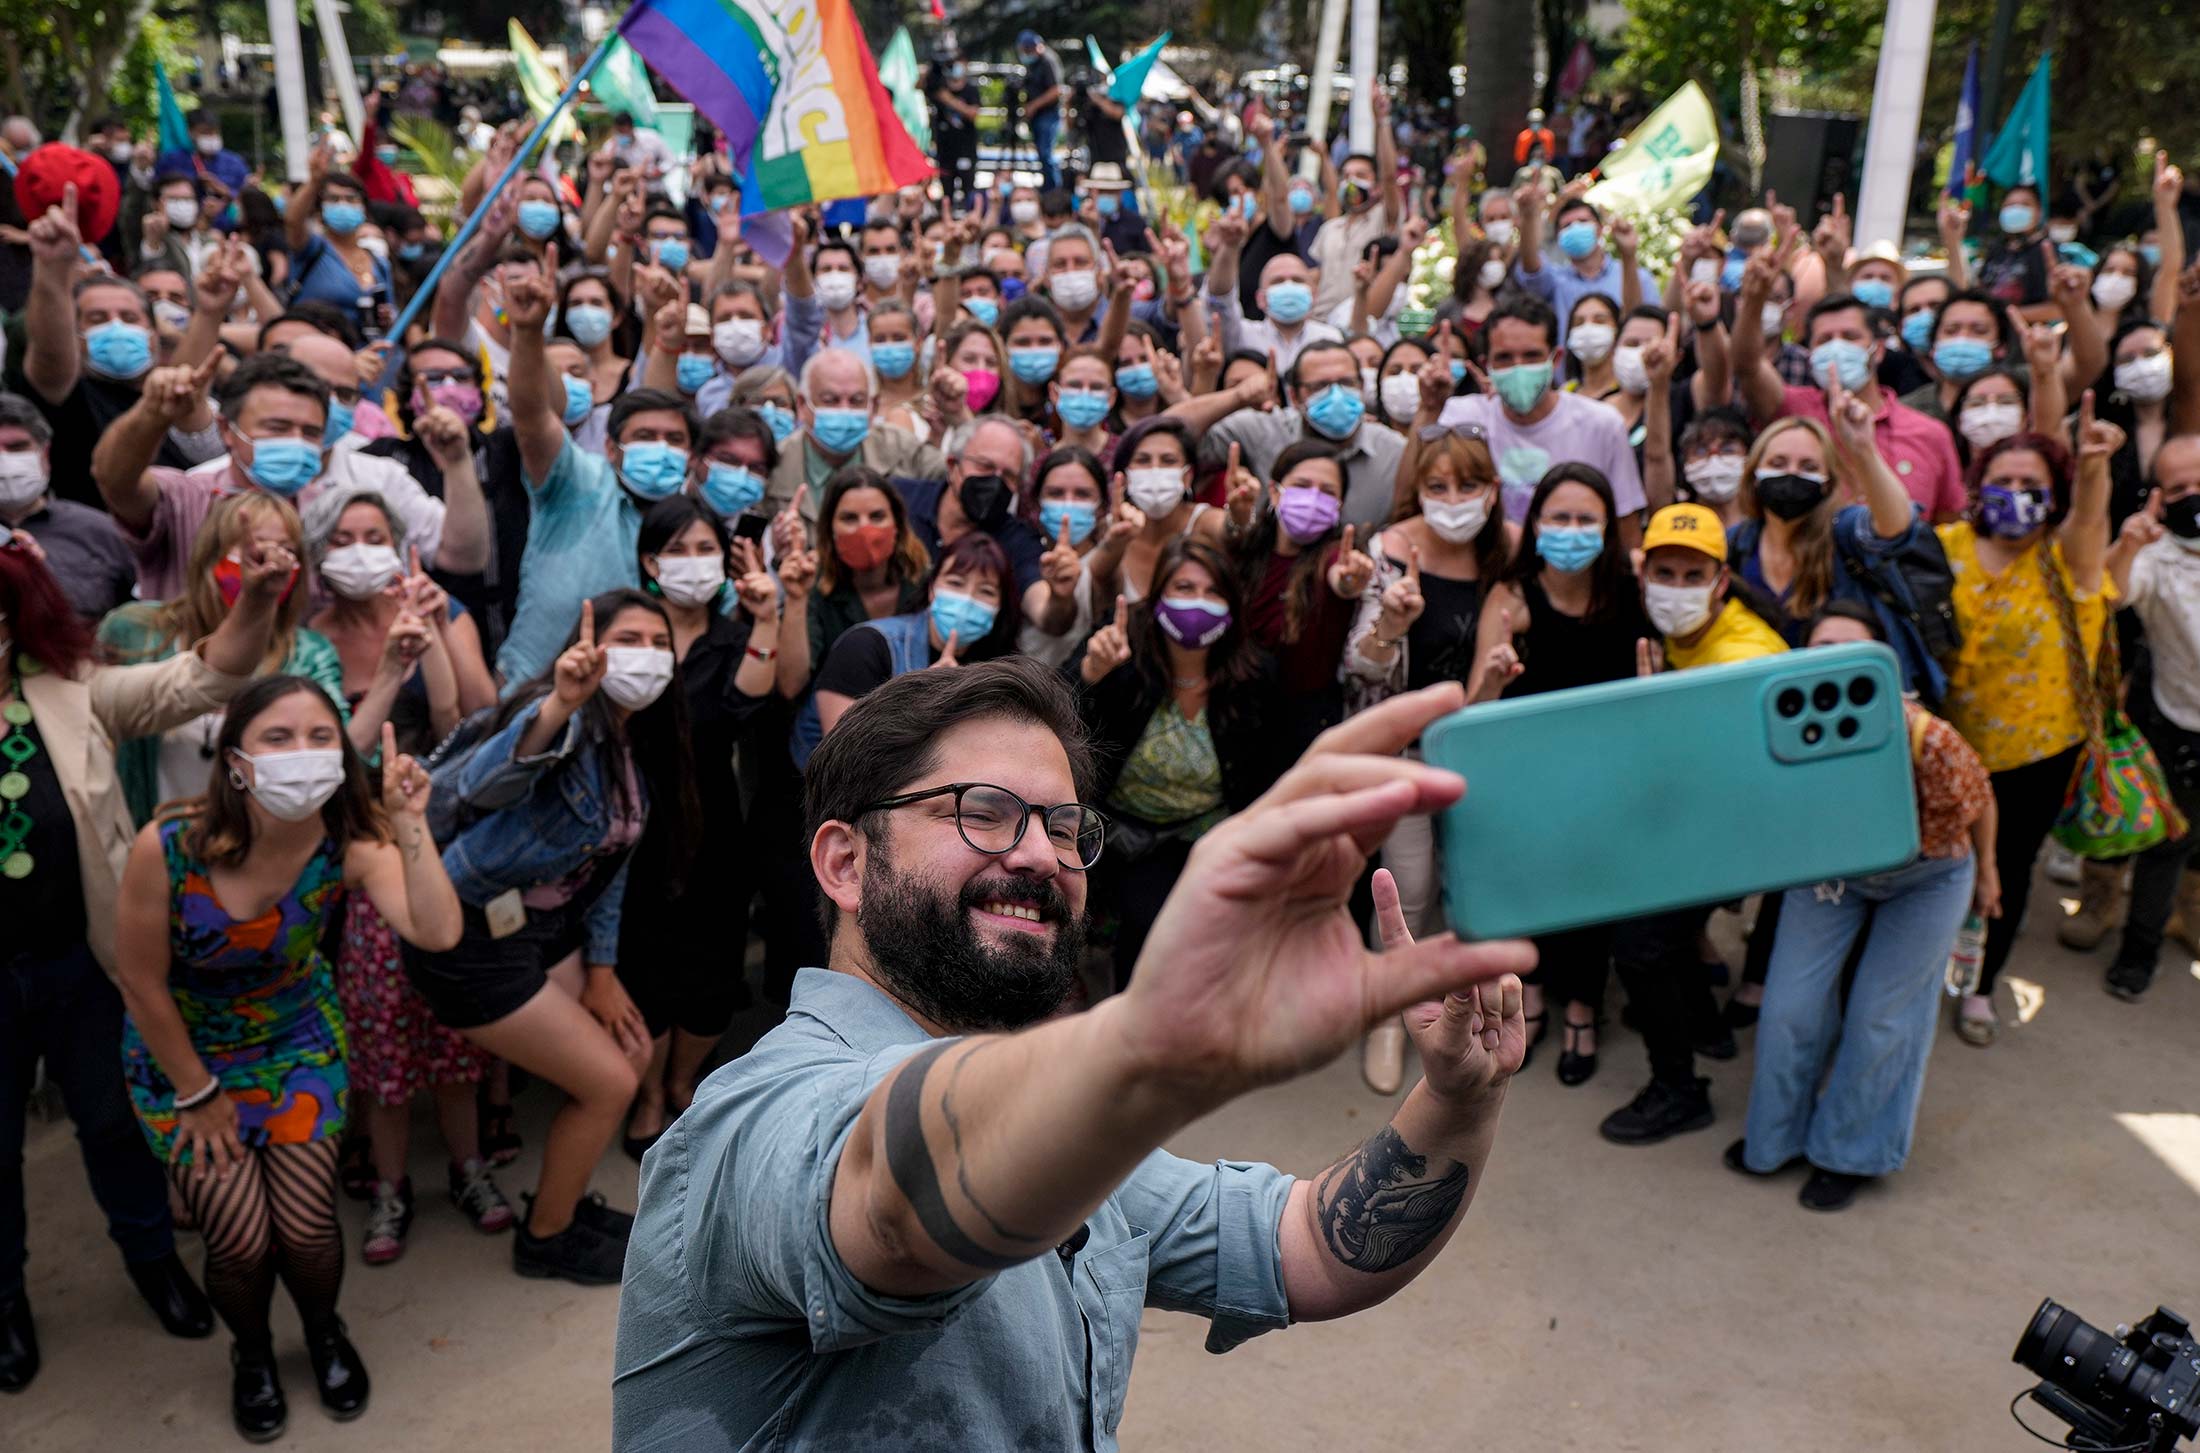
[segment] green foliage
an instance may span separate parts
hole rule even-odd
[[[1775,68],[1790,68],[1813,74],[1852,71],[1861,58],[1876,58],[1878,24],[1885,6],[1875,0],[1633,0],[1614,73],[1619,82],[1638,88],[1645,96],[1661,99],[1695,78],[1730,112],[1737,104],[1743,66],[1754,66],[1760,74]]]
[[[182,80],[195,63],[195,31],[188,20],[168,20],[151,16],[115,70],[104,107],[97,98],[87,104],[87,120],[95,122],[108,116],[121,116],[140,134],[151,134],[157,126],[158,103],[154,69],[156,56],[166,68],[180,104],[187,114],[196,107]]]
[[[421,199],[423,212],[434,220],[449,218],[452,200],[458,196],[475,159],[469,154],[462,154],[454,134],[439,123],[422,116],[400,113],[392,119],[391,140],[411,153],[416,169],[415,188]]]

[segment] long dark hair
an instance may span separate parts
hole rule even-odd
[[[1039,460],[1032,473],[1030,488],[1022,491],[1017,513],[1042,537],[1050,549],[1056,541],[1047,535],[1040,523],[1040,492],[1049,474],[1066,465],[1084,471],[1099,489],[1099,497],[1096,507],[1097,522],[1094,535],[1089,537],[1095,544],[1104,535],[1108,513],[1110,484],[1107,473],[1097,458],[1088,451],[1076,446],[1058,446]]]
[[[1536,546],[1538,516],[1551,494],[1560,486],[1571,482],[1588,488],[1599,498],[1606,515],[1603,548],[1591,568],[1591,598],[1584,621],[1597,621],[1609,618],[1622,602],[1636,599],[1637,589],[1632,567],[1619,535],[1619,514],[1610,484],[1601,471],[1585,463],[1571,462],[1554,466],[1539,482],[1527,507],[1518,549],[1503,579],[1519,588],[1538,577],[1545,565]]]
[[[713,604],[721,603],[735,576],[730,554],[730,536],[718,513],[693,495],[678,492],[652,503],[643,517],[637,535],[637,578],[643,582],[642,590],[652,598],[661,597],[662,592],[646,567],[646,562],[698,520],[705,524],[716,542],[722,566],[728,579]]]
[[[1208,650],[1206,675],[1211,687],[1238,687],[1258,674],[1262,653],[1249,634],[1242,587],[1226,556],[1212,544],[1196,537],[1180,537],[1166,545],[1156,559],[1150,592],[1129,614],[1126,632],[1131,653],[1130,665],[1137,671],[1145,694],[1158,702],[1169,697],[1174,673],[1168,653],[1169,638],[1158,627],[1156,612],[1169,578],[1183,563],[1194,563],[1207,570],[1231,612],[1231,627]]]
[[[161,805],[156,819],[196,815],[184,846],[193,857],[214,867],[233,868],[243,864],[253,845],[253,825],[248,806],[250,790],[240,785],[242,775],[231,756],[242,751],[243,737],[256,718],[283,698],[309,692],[339,726],[338,738],[343,764],[343,782],[319,811],[325,833],[340,846],[356,841],[389,842],[389,829],[364,762],[341,729],[341,716],[321,684],[299,675],[261,677],[228,703],[205,798]]]
[[[571,294],[576,287],[587,282],[596,282],[608,295],[607,305],[613,316],[613,327],[608,339],[613,355],[630,360],[638,349],[641,336],[640,322],[633,309],[619,306],[617,292],[610,283],[608,269],[591,267],[567,277],[558,290],[556,300],[557,329],[552,338],[581,346],[569,331],[568,322]]]
[[[887,563],[889,578],[901,583],[926,579],[932,563],[929,553],[909,527],[906,505],[898,489],[883,473],[852,463],[835,471],[827,480],[814,527],[814,546],[818,563],[817,596],[829,596],[838,588],[845,566],[835,550],[834,518],[844,495],[858,489],[875,489],[886,498],[897,532],[897,548]]]
[[[1401,470],[1396,486],[1390,523],[1395,524],[1423,515],[1419,491],[1436,459],[1449,459],[1463,486],[1491,491],[1491,510],[1473,541],[1477,579],[1485,582],[1497,580],[1508,564],[1508,541],[1500,478],[1485,437],[1446,431],[1439,439],[1424,442],[1417,458],[1420,478],[1410,478]]]
[[[2041,458],[2050,474],[2052,503],[2046,526],[2050,531],[2059,526],[2067,516],[2072,504],[2073,457],[2068,447],[2057,438],[2024,430],[2000,440],[1975,454],[1967,471],[1966,482],[1971,517],[1976,520],[1982,483],[1991,464],[2004,453],[2031,452]]]
[[[1316,540],[1301,545],[1285,589],[1283,643],[1295,643],[1342,527],[1341,523]],[[1277,508],[1265,503],[1237,550],[1240,594],[1250,595],[1257,587],[1271,557],[1275,555],[1282,532]],[[1303,440],[1284,449],[1270,466],[1270,484],[1278,484],[1300,463],[1310,459],[1328,460],[1337,469],[1342,489],[1349,489],[1349,475],[1338,451],[1325,443]]]
[[[92,634],[71,606],[51,570],[19,542],[0,547],[0,616],[4,616],[15,660],[30,659],[64,679],[73,679],[95,658]]]
[[[973,530],[944,548],[927,585],[927,610],[931,591],[945,574],[981,572],[993,575],[1001,598],[994,622],[985,636],[975,643],[957,643],[958,660],[985,660],[1014,654],[1021,625],[1021,593],[1017,588],[1015,574],[1005,550],[992,536]]]
[[[645,788],[651,810],[669,815],[667,871],[674,894],[701,838],[701,808],[694,780],[685,684],[676,658],[672,679],[656,701],[627,717],[623,743]],[[556,659],[579,640],[578,612],[573,628],[542,671],[518,687],[498,708],[484,736],[494,734],[552,691]],[[663,622],[669,635],[673,627],[663,602],[638,590],[622,588],[600,593],[590,601],[599,638],[621,611],[642,609]],[[622,738],[610,703],[599,689],[575,714],[588,740],[599,745],[619,744]],[[607,770],[608,789],[618,804],[628,807],[624,772]]]

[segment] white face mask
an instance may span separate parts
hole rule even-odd
[[[218,155],[222,148],[222,138],[218,135],[202,135],[194,139],[196,148],[202,155],[212,156]]]
[[[49,470],[39,449],[0,453],[0,509],[12,510],[24,507],[44,494],[49,485]]]
[[[1684,477],[1698,499],[1721,503],[1732,499],[1737,495],[1743,472],[1744,457],[1736,455],[1716,455],[1689,461],[1684,467]]]
[[[251,794],[270,815],[286,822],[300,822],[316,814],[344,782],[344,763],[342,749],[330,748],[253,755],[238,751],[234,755],[252,765]],[[232,768],[232,785],[243,786],[242,773]]]
[[[1391,418],[1400,422],[1409,421],[1417,415],[1420,399],[1420,388],[1418,378],[1413,372],[1399,372],[1382,379],[1379,386],[1379,396],[1383,410]]]
[[[882,291],[891,289],[899,283],[901,270],[901,257],[897,254],[884,254],[866,257],[863,262],[864,276],[872,286]]]
[[[1617,348],[1612,355],[1613,368],[1617,382],[1625,393],[1632,396],[1646,395],[1649,381],[1643,359],[1644,349],[1638,346]]]
[[[1372,367],[1364,367],[1360,370],[1361,380],[1361,389],[1363,404],[1371,408],[1376,405],[1380,397],[1379,387],[1380,382],[1377,370]]]
[[[173,228],[190,231],[196,227],[201,212],[197,201],[185,199],[164,201],[161,211]]]
[[[1784,305],[1768,301],[1765,306],[1761,316],[1760,330],[1767,339],[1774,339],[1780,336],[1784,327]]]
[[[764,351],[763,325],[759,320],[731,318],[714,325],[712,332],[714,349],[729,366],[740,368],[753,363]]]
[[[1090,270],[1073,270],[1054,274],[1048,281],[1048,290],[1055,302],[1063,308],[1076,311],[1092,306],[1098,296],[1097,273]]]
[[[1512,242],[1516,234],[1516,225],[1511,219],[1495,219],[1484,224],[1484,231],[1487,238],[1500,247],[1508,245]]]
[[[617,705],[630,711],[643,710],[657,700],[671,680],[675,669],[675,657],[670,650],[645,647],[607,647],[605,651],[607,666],[601,689]]]
[[[2077,229],[2076,224],[2066,223],[2052,223],[2047,229],[2050,240],[2057,244],[2066,244],[2076,241]]]
[[[726,578],[723,560],[716,556],[660,556],[655,557],[657,586],[666,599],[681,606],[701,606],[713,600],[724,585]]]
[[[1712,587],[1708,585],[1698,587],[1670,586],[1652,583],[1645,586],[1645,610],[1651,621],[1667,637],[1686,636],[1701,627],[1710,618]]]
[[[1129,501],[1150,518],[1158,518],[1172,513],[1183,501],[1187,489],[1182,469],[1167,467],[1131,468],[1126,475],[1126,493]]]
[[[1422,516],[1434,534],[1448,543],[1461,544],[1473,539],[1480,533],[1489,516],[1489,500],[1485,497],[1479,496],[1457,501],[1439,501],[1422,494],[1420,501]]]
[[[2092,283],[2091,294],[2096,304],[2105,311],[2119,311],[2133,299],[2137,290],[2137,278],[2129,274],[2101,272]]]
[[[1020,226],[1029,224],[1036,219],[1039,213],[1038,202],[1030,199],[1016,199],[1011,201],[1009,209],[1013,221]]]
[[[364,600],[377,595],[402,573],[402,560],[391,546],[359,543],[332,550],[320,563],[319,574],[336,594],[350,600]]]
[[[1586,364],[1594,365],[1602,362],[1611,355],[1616,337],[1616,329],[1606,324],[1581,324],[1572,328],[1567,335],[1565,346],[1571,354]]]
[[[2117,388],[2143,404],[2158,402],[2167,397],[2171,386],[2173,367],[2172,353],[2165,349],[2154,354],[2121,362],[2114,366],[2114,381]]]
[[[1974,449],[1982,449],[2016,433],[2021,423],[2021,407],[2014,402],[1987,402],[1967,406],[1961,413],[1958,423],[1959,430]]]
[[[1494,292],[1502,286],[1507,275],[1507,265],[1500,259],[1494,258],[1483,263],[1478,272],[1478,281],[1484,289]]]
[[[854,301],[857,291],[857,281],[852,273],[830,272],[816,275],[815,290],[818,301],[827,311],[836,312],[848,308]]]
[[[1699,258],[1690,266],[1690,284],[1701,284],[1718,285],[1721,274],[1721,263],[1717,258]]]

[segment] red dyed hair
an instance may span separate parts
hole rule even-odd
[[[94,644],[91,632],[75,612],[49,569],[21,545],[0,546],[0,612],[6,616],[6,630],[16,656],[32,658],[46,669],[73,680],[93,660]]]
[[[2053,504],[2048,524],[2059,526],[2070,510],[2074,462],[2070,448],[2057,437],[2033,432],[2019,432],[1974,453],[1966,478],[1967,492],[1975,514],[1981,484],[1992,462],[2008,452],[2032,452],[2043,460],[2051,477]]]

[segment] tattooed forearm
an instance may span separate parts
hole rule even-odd
[[[887,1164],[897,1186],[935,1246],[963,1265],[984,1270],[1002,1270],[1027,1260],[1032,1253],[1004,1254],[978,1244],[955,1220],[947,1202],[923,1128],[922,1110],[925,1081],[941,1056],[958,1045],[953,1040],[928,1047],[902,1066],[885,1105],[883,1131]]]
[[[1357,1150],[1322,1174],[1314,1189],[1317,1220],[1327,1249],[1344,1265],[1365,1273],[1383,1273],[1409,1262],[1441,1235],[1457,1212],[1470,1183],[1467,1165],[1442,1158],[1432,1168],[1429,1156],[1413,1153],[1395,1129],[1386,1126]]]
[[[1035,1251],[1046,1245],[1052,1238],[1031,1235],[1008,1228],[984,1205],[970,1179],[964,1151],[961,1123],[956,1104],[956,1095],[963,1071],[987,1046],[981,1043],[962,1056],[953,1067],[941,1096],[942,1116],[950,1131],[958,1186],[969,1203],[983,1217],[994,1235],[1006,1241],[1028,1243]]]

